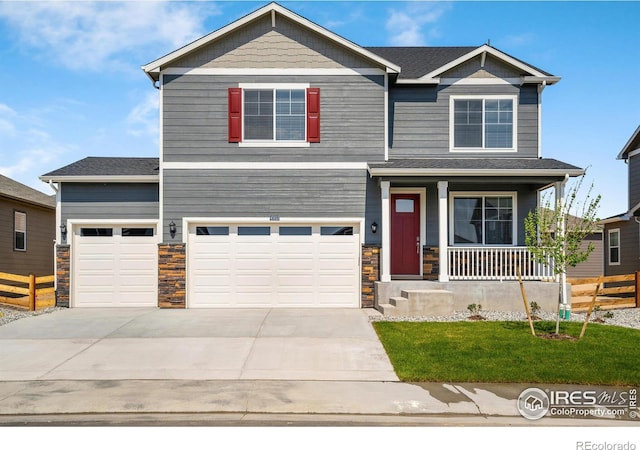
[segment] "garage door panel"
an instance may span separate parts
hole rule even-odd
[[[139,226],[129,227],[125,225],[109,225],[112,234],[99,236],[88,236],[76,229],[73,238],[73,306],[79,307],[138,306],[157,306],[157,245],[155,236],[123,236],[122,228],[139,228]]]
[[[219,236],[195,235],[195,227],[190,229],[188,245],[188,307],[241,306],[249,307],[306,306],[325,306],[358,307],[360,274],[359,263],[359,237],[355,225],[353,235],[320,235],[320,225],[297,225],[293,226],[276,224],[242,227],[229,224],[229,235]],[[224,278],[214,271],[204,268],[227,268]],[[254,232],[266,233],[262,235],[246,235]],[[339,230],[344,227],[332,227]]]

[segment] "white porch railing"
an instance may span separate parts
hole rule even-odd
[[[554,278],[551,260],[546,264],[540,264],[535,261],[526,247],[448,247],[449,280],[518,280],[518,268],[519,266],[523,280],[546,280]]]

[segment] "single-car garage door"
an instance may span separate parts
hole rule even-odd
[[[188,257],[188,307],[360,307],[359,228],[357,224],[341,225],[294,224],[206,225],[197,224],[189,226]]]
[[[157,242],[155,225],[136,225],[83,225],[74,227],[73,248],[72,306],[77,307],[136,307],[157,306]]]

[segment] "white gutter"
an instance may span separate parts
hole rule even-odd
[[[565,169],[472,169],[444,169],[422,168],[381,168],[369,167],[368,170],[371,176],[566,176],[572,177],[584,175],[584,170],[579,169],[568,171]]]
[[[39,176],[40,180],[48,183],[55,182],[91,182],[95,183],[100,182],[107,182],[122,183],[126,182],[145,183],[159,183],[159,175],[137,175],[133,176],[129,175],[102,176],[98,175],[94,176],[86,176],[63,176],[49,177]]]

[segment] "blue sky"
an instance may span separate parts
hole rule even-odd
[[[161,2],[139,1],[117,2],[27,2],[0,1],[0,173],[48,193],[52,191],[36,177],[87,156],[158,156],[158,93],[139,67],[268,3],[249,1],[223,2]],[[640,16],[640,2],[481,2],[311,1],[280,4],[363,46],[402,45],[465,46],[482,44],[489,40],[493,46],[562,78],[561,82],[546,89],[543,96],[543,156],[589,168],[587,181],[594,183],[596,193],[602,194],[600,218],[627,210],[627,172],[625,163],[615,157],[640,123],[640,69],[638,20]]]

